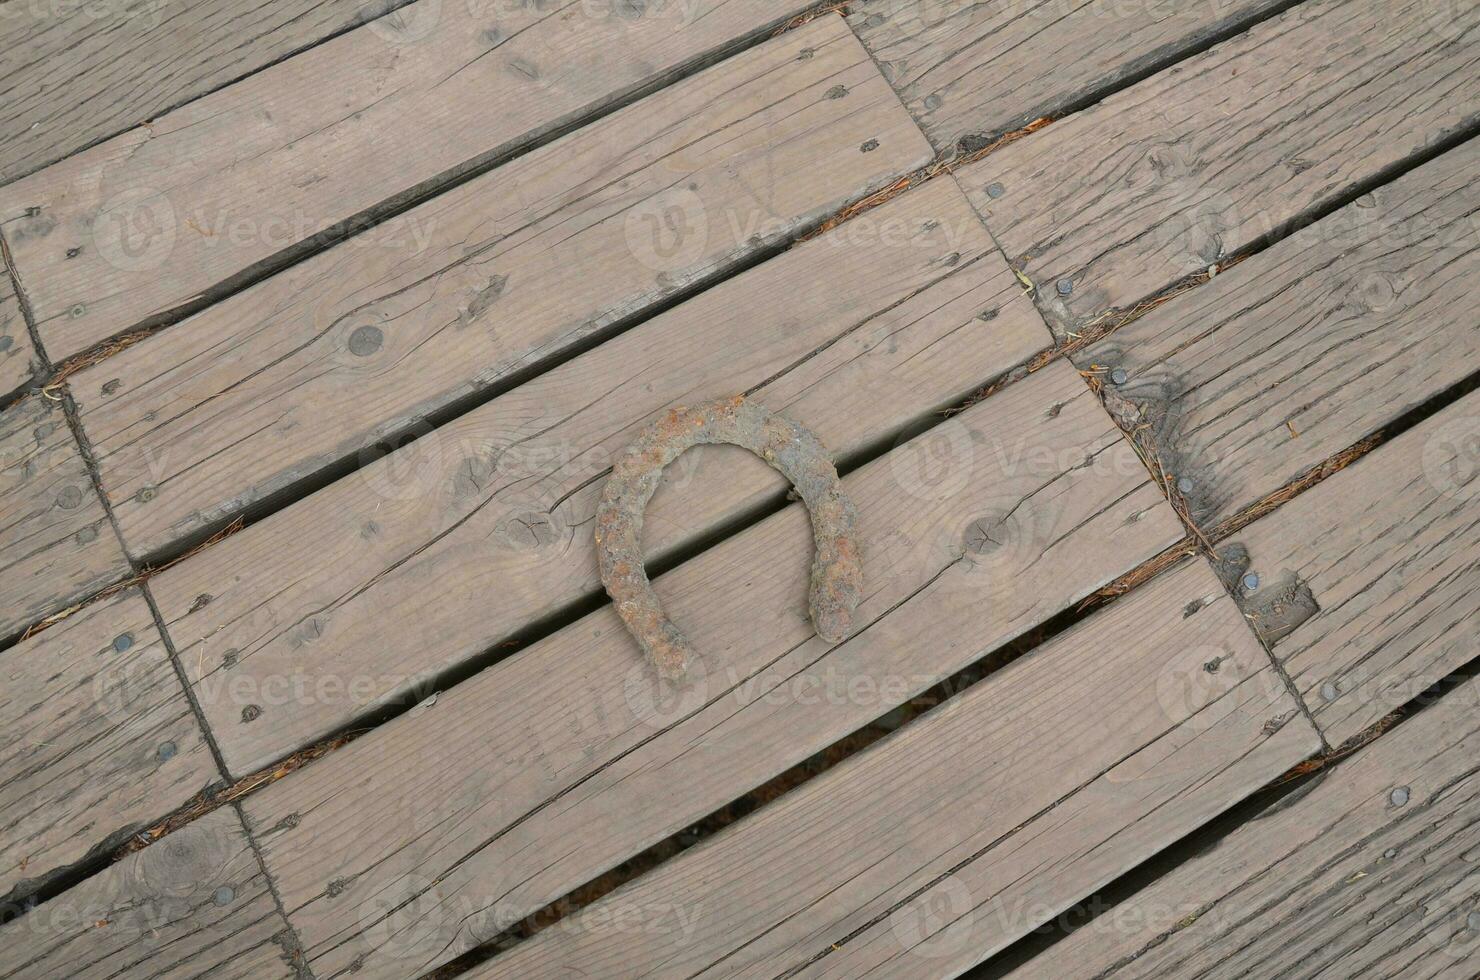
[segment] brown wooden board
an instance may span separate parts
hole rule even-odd
[[[1084,369],[1125,372],[1124,384],[1107,383],[1108,403],[1129,429],[1149,425],[1164,468],[1190,483],[1185,492],[1194,520],[1211,528],[1480,369],[1480,321],[1473,313],[1480,277],[1480,141],[1471,141],[1307,228],[1080,352],[1075,361]]]
[[[38,366],[33,344],[9,275],[0,268],[0,406],[36,375]]]
[[[50,875],[82,860],[97,847],[118,845],[128,831],[163,818],[220,777],[183,688],[139,592],[133,589],[93,604],[0,654],[0,894],[30,891]]]
[[[474,972],[471,977],[616,976],[673,977],[771,977],[950,976],[978,962],[1263,785],[1321,746],[1312,728],[1213,574],[1201,563],[1184,566],[1085,622],[854,759]]]
[[[0,410],[0,639],[14,636],[32,624],[130,573],[130,568],[108,519],[60,405],[37,393]]]
[[[158,2],[122,3],[12,2],[0,7],[0,124],[7,136],[0,146],[0,185],[10,181],[231,82],[382,12],[392,4],[357,0],[276,0],[244,10],[240,4],[217,2],[171,3]]]
[[[972,0],[859,0],[849,6],[849,21],[935,146],[949,152],[965,139],[968,149],[988,138],[1053,114],[1177,58],[1216,35],[1232,31],[1274,8],[1283,0],[1222,0],[1192,3],[1125,3],[1114,0],[1023,0],[1011,3],[983,3]]]
[[[239,776],[345,725],[376,705],[420,700],[422,682],[601,592],[592,538],[596,509],[609,464],[646,422],[673,404],[692,404],[744,391],[816,431],[832,453],[852,454],[884,442],[1043,349],[1052,338],[956,187],[937,181],[748,271],[518,388],[301,502],[229,538],[157,577],[151,587],[230,769]],[[665,558],[783,496],[786,482],[760,460],[726,448],[703,448],[682,457],[648,511],[645,542],[649,557]]]
[[[1180,538],[1179,523],[1079,377],[1059,361],[852,473],[843,483],[859,509],[866,584],[853,638],[832,648],[815,636],[805,610],[811,539],[802,506],[790,507],[656,579],[657,592],[702,656],[685,686],[664,689],[611,608],[602,608],[250,799],[248,817],[317,975],[407,976],[459,953],[884,714],[914,695],[1037,625]]]
[[[41,344],[56,361],[239,283],[288,254],[313,249],[345,223],[426,191],[577,122],[644,88],[659,85],[805,8],[804,0],[700,0],[630,5],[593,3],[525,4],[420,0],[1,189],[0,226],[9,241],[21,288],[32,307]]]
[[[1081,328],[1115,309],[1127,309],[1163,290],[1341,199],[1445,138],[1472,129],[1480,119],[1480,6],[1413,0],[1308,0],[1236,37],[1005,148],[956,174],[1008,255],[1039,287],[1040,304],[1062,329]]]
[[[1472,980],[1480,954],[1480,781],[1474,765],[1480,754],[1480,682],[1473,678],[1445,694],[1442,700],[1286,799],[1275,804],[1016,970],[1014,980],[1042,977],[1127,978],[1207,975],[1274,976],[1391,976]]]
[[[227,806],[198,819],[0,928],[0,976],[109,980],[120,977],[146,977],[167,980],[208,977],[212,980],[265,980],[298,978],[296,944],[277,906],[236,811]]]
[[[417,208],[406,219],[430,238],[405,238],[407,225],[388,224],[286,272],[75,377],[74,390],[129,549],[145,555],[266,499],[457,402],[565,354],[606,328],[633,319],[691,286],[750,259],[847,202],[928,159],[928,146],[841,18],[828,16],[762,45]]]
[[[1480,511],[1480,396],[1471,395],[1239,532],[1223,547],[1244,550],[1260,584],[1244,603],[1309,706],[1328,741],[1338,745],[1423,693],[1426,688],[1475,657],[1480,607],[1480,567],[1476,563]]]

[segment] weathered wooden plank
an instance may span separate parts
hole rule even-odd
[[[1480,520],[1480,396],[1469,396],[1238,533],[1227,546],[1245,553],[1261,584],[1245,603],[1332,744],[1341,744],[1476,656],[1476,622],[1480,622],[1480,573],[1475,547]]]
[[[129,566],[87,471],[78,446],[60,406],[39,395],[23,399],[0,412],[0,638],[13,636],[29,625],[129,573]]]
[[[1008,255],[1040,285],[1041,306],[1065,328],[1082,325],[1113,308],[1125,309],[1359,188],[1442,139],[1480,124],[1480,6],[1435,4],[1421,0],[1311,0],[961,170],[957,175]]]
[[[984,3],[973,0],[862,0],[849,6],[849,21],[934,145],[945,152],[966,141],[967,147],[1068,107],[1182,55],[1211,38],[1237,29],[1278,5],[1282,0],[1206,0],[1194,3],[1122,3],[1115,0],[1023,0],[1013,3]]]
[[[32,379],[37,369],[37,360],[33,344],[9,275],[0,268],[0,405]]]
[[[353,721],[370,707],[417,696],[418,683],[601,591],[590,538],[607,464],[653,416],[673,405],[751,390],[762,403],[806,422],[835,453],[851,453],[896,437],[902,429],[1026,360],[1052,340],[958,188],[934,183],[738,276],[526,384],[157,577],[151,587],[231,771],[241,775]],[[785,481],[761,461],[714,447],[686,454],[648,510],[646,543],[650,557],[669,556],[782,495]],[[280,685],[320,695],[285,697]]]
[[[1208,527],[1238,512],[1480,369],[1480,322],[1473,314],[1480,263],[1480,141],[1471,141],[1272,247],[1207,284],[1157,309],[1076,356],[1079,367],[1125,371],[1124,383],[1107,385],[1107,402],[1128,428],[1148,425],[1167,470],[1189,481],[1185,492],[1193,519]]]
[[[0,185],[11,181],[211,91],[383,12],[396,4],[353,0],[279,0],[250,7],[222,2],[107,4],[27,2],[0,5],[0,130]]]
[[[841,18],[825,17],[679,84],[413,210],[408,219],[429,237],[412,241],[401,224],[385,225],[202,313],[197,324],[167,331],[76,377],[74,388],[128,547],[145,554],[263,500],[456,402],[563,353],[595,335],[748,258],[929,156],[928,146]]]
[[[217,809],[0,928],[0,973],[8,977],[66,977],[75,980],[111,980],[120,976],[184,980],[201,976],[221,980],[298,977],[296,943],[272,897],[268,883],[234,808]]]
[[[479,978],[588,975],[657,976],[952,976],[1021,936],[1179,836],[1254,791],[1321,746],[1312,728],[1214,576],[1203,564],[1189,564],[1125,599],[888,739],[716,837],[471,974]],[[636,920],[642,928],[610,930],[599,927],[614,913]],[[649,919],[656,902],[688,914]]]
[[[128,830],[161,819],[219,777],[184,690],[154,626],[148,606],[136,589],[94,604],[0,654],[0,868],[0,893],[31,890],[53,872],[76,863],[100,845],[117,846]]]
[[[831,649],[814,635],[804,607],[811,545],[806,514],[796,505],[717,545],[656,580],[666,606],[697,646],[703,660],[682,689],[661,689],[610,606],[599,610],[356,741],[296,778],[285,779],[250,800],[248,817],[317,975],[406,976],[456,954],[802,760],[1049,617],[1179,538],[1178,522],[1074,371],[1059,362],[851,474],[844,482],[859,508],[867,590],[852,639]]]
[[[22,291],[33,307],[41,344],[56,361],[246,278],[284,253],[311,249],[338,226],[521,148],[644,87],[656,85],[804,8],[804,0],[705,0],[626,5],[581,3],[459,3],[418,0],[390,16],[346,33],[0,190],[0,228],[8,236]]]
[[[1480,871],[1480,780],[1474,767],[1480,748],[1480,681],[1471,678],[1423,713],[1363,749],[1293,797],[1277,803],[1019,968],[1012,976],[1021,980],[1042,976],[1113,978],[1219,975],[1264,976],[1392,976],[1470,980],[1480,959]]]

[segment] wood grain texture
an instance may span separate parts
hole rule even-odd
[[[872,213],[868,224],[844,227],[777,257],[580,356],[156,577],[152,590],[232,773],[242,775],[350,722],[376,705],[419,700],[422,681],[602,592],[592,542],[593,520],[609,464],[648,422],[669,407],[750,391],[762,405],[806,423],[834,453],[851,453],[896,438],[902,430],[1024,361],[1052,339],[957,188],[946,182],[907,195]],[[786,482],[761,461],[721,446],[687,453],[668,474],[647,515],[645,544],[649,558],[665,558],[783,496]],[[329,684],[335,694],[285,697],[278,686],[310,692]]]
[[[1480,556],[1474,545],[1480,524],[1480,398],[1472,394],[1238,533],[1229,543],[1245,549],[1262,585],[1247,603],[1256,615],[1267,605],[1275,617],[1279,606],[1270,600],[1300,582],[1308,587],[1320,610],[1275,644],[1274,651],[1297,686],[1329,742],[1339,744],[1424,692],[1426,688],[1475,657],[1480,631]]]
[[[54,3],[9,1],[0,10],[0,125],[6,135],[0,143],[0,185],[9,182],[224,85],[387,10],[387,2],[280,0],[247,5],[216,2]]]
[[[741,822],[472,973],[474,978],[589,975],[663,977],[772,977],[953,976],[1019,937],[1319,749],[1320,741],[1207,566],[1192,563],[1148,585],[898,733]],[[687,919],[648,920],[645,911],[659,905],[689,912]],[[648,928],[602,929],[616,911]]]
[[[130,568],[102,506],[75,439],[60,406],[39,395],[26,398],[0,411],[0,638],[14,636],[28,626],[130,573]]]
[[[1107,386],[1109,404],[1129,429],[1149,424],[1164,467],[1194,484],[1187,494],[1193,519],[1207,527],[1223,521],[1480,369],[1480,321],[1471,312],[1480,294],[1480,141],[1471,141],[1313,225],[1136,321],[1075,356],[1080,368],[1123,368],[1127,383]]]
[[[469,3],[417,1],[0,190],[0,227],[8,237],[22,290],[34,310],[40,341],[53,361],[62,359],[252,274],[282,253],[314,248],[343,223],[427,190],[592,114],[630,93],[675,77],[686,64],[709,57],[803,9],[803,0],[728,0],[623,5],[582,3]]]
[[[1043,977],[1117,978],[1216,975],[1315,977],[1392,976],[1470,980],[1480,959],[1480,780],[1474,767],[1480,748],[1480,681],[1471,678],[1423,713],[1389,733],[1290,798],[1277,803],[1016,970],[1013,980]],[[1406,802],[1398,806],[1393,793],[1406,789]]]
[[[1311,0],[994,154],[956,174],[1010,258],[1041,286],[1041,305],[1064,330],[1081,326],[1113,309],[1125,309],[1326,206],[1446,137],[1476,126],[1480,115],[1480,6],[1409,0]],[[1067,278],[1074,286],[1069,297],[1059,296],[1057,283]]]
[[[183,689],[155,628],[148,605],[136,589],[92,605],[0,654],[0,873],[0,894],[31,891],[51,874],[76,863],[103,845],[117,846],[129,830],[161,819],[220,777]]]
[[[1278,5],[1281,0],[1216,0],[1194,3],[1123,3],[1112,0],[1023,0],[1011,3],[984,3],[973,0],[862,0],[849,6],[849,22],[937,149],[949,152],[965,139],[968,147],[1066,108],[1180,56],[1210,38],[1234,29]]]
[[[226,518],[425,419],[427,414],[528,371],[765,249],[928,157],[929,147],[841,18],[825,17],[679,84],[415,209],[406,219],[430,238],[402,238],[408,227],[394,222],[296,267],[75,377],[74,390],[129,549],[145,554]]]
[[[11,278],[0,268],[0,405],[27,384],[37,372],[38,364],[33,344]]]
[[[662,687],[609,605],[567,627],[251,799],[247,816],[319,977],[410,976],[479,942],[841,738],[1046,619],[1177,539],[1178,522],[1074,371],[1057,362],[853,473],[843,483],[859,508],[866,586],[854,637],[831,648],[814,635],[805,609],[811,540],[802,506],[790,507],[656,579],[656,590],[701,654],[684,687]]]
[[[284,980],[299,977],[297,945],[276,906],[236,810],[226,806],[204,816],[0,928],[0,974],[9,977],[65,977],[71,980],[114,980],[119,977],[145,977],[172,980],[206,977],[216,980]]]

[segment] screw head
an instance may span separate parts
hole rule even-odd
[[[158,746],[157,753],[158,758],[162,761],[167,761],[175,756],[178,750],[176,744],[172,742],[164,742]]]
[[[1068,296],[1072,293],[1074,286],[1073,281],[1068,278],[1064,278],[1057,281],[1056,290],[1060,296]]]
[[[1327,702],[1332,702],[1336,700],[1339,695],[1339,691],[1337,687],[1334,683],[1328,681],[1321,686],[1320,691],[1322,699]]]
[[[1194,488],[1193,481],[1187,477],[1180,477],[1176,482],[1176,486],[1179,492],[1185,495],[1190,494]]]
[[[1109,377],[1112,383],[1118,386],[1123,385],[1128,381],[1128,373],[1122,368],[1115,368],[1110,372]]]
[[[1254,591],[1258,589],[1260,584],[1260,578],[1258,574],[1253,572],[1248,572],[1242,578],[1242,585],[1248,591]]]
[[[235,896],[234,889],[228,886],[224,886],[217,889],[214,895],[214,901],[217,906],[223,907],[228,905],[234,900]]]
[[[1005,189],[1004,185],[998,182],[994,182],[986,186],[985,191],[988,196],[993,199],[998,199],[1005,195]]]
[[[1411,793],[1408,787],[1404,786],[1393,789],[1390,795],[1390,800],[1394,806],[1400,807],[1404,806],[1410,801]]]
[[[1472,911],[1467,918],[1467,926],[1470,931],[1476,933],[1480,933],[1480,911]]]
[[[120,653],[125,652],[132,647],[134,641],[131,633],[123,633],[114,638],[112,645],[114,650]]]

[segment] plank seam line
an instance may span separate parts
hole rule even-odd
[[[316,976],[309,964],[305,948],[300,936],[292,921],[288,916],[277,883],[264,859],[252,828],[239,802],[233,801],[225,805],[233,809],[241,823],[248,843],[255,857],[287,932],[291,937],[294,946],[292,960],[292,965],[299,980],[316,980]]]

